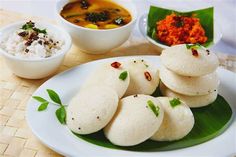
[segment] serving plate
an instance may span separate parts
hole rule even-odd
[[[143,36],[153,45],[159,47],[163,49],[168,48],[169,46],[159,43],[153,39],[148,36],[147,34],[147,30],[148,14],[146,13],[141,16],[140,16],[138,24],[139,25],[139,29]],[[222,33],[220,28],[218,24],[217,23],[216,21],[214,24],[214,35],[213,44],[210,44],[209,47],[214,45],[218,43],[221,39],[222,37]]]
[[[205,155],[210,156],[233,156],[236,152],[236,118],[233,116],[231,124],[225,132],[217,137],[209,141],[202,144],[182,149],[172,151],[152,152],[140,152],[119,150],[106,148],[91,144],[73,135],[67,127],[60,124],[56,118],[55,113],[56,107],[51,104],[45,112],[37,112],[38,104],[32,99],[30,99],[27,106],[26,118],[30,128],[38,139],[43,143],[55,151],[65,156],[104,156],[105,153],[108,156],[156,156],[164,157],[173,156],[201,156]],[[50,79],[37,89],[33,95],[38,95],[47,98],[47,94],[45,91],[49,88],[58,92],[64,104],[68,104],[69,101],[81,86],[90,72],[99,64],[109,61],[116,61],[133,58],[135,57],[119,57],[117,58],[113,58],[100,60],[84,64],[71,69],[55,76]],[[220,68],[218,68],[217,72],[221,81],[219,92],[228,102],[233,110],[234,114],[236,111],[235,97],[236,93],[236,74]],[[143,56],[141,57],[153,63],[158,67],[160,63],[158,56]]]

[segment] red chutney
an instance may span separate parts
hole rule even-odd
[[[193,17],[179,16],[174,13],[173,13],[169,15],[164,19],[158,22],[157,23],[157,39],[169,46],[180,44],[194,44],[198,43],[200,44],[204,44],[207,40],[208,39],[205,34],[205,31],[201,25],[199,18]]]

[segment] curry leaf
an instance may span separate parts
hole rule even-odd
[[[46,29],[42,29],[42,30],[38,28],[35,27],[35,23],[31,21],[27,22],[21,27],[21,29],[26,30],[33,30],[38,33],[40,33],[47,34],[47,33]]]
[[[35,26],[34,22],[30,21],[28,22],[27,22],[23,25],[21,29],[22,29],[26,30],[31,29]]]
[[[42,111],[47,109],[49,102],[44,102],[38,107],[38,111]]]
[[[58,109],[57,109],[55,113],[57,118],[61,124],[66,124],[66,111],[64,106],[62,106]]]
[[[38,28],[34,28],[33,30],[39,33],[47,34],[47,33],[46,29],[42,29],[42,30]]]
[[[53,90],[51,89],[47,89],[48,94],[52,101],[54,101],[54,102],[59,104],[62,105],[59,95]]]
[[[33,96],[33,98],[39,102],[43,103],[44,102],[49,102],[43,98],[39,96]]]
[[[64,105],[62,105],[61,100],[59,96],[55,91],[51,89],[47,89],[47,92],[49,96],[54,103],[51,103],[58,106],[59,103],[60,107],[60,108],[57,109],[55,113],[57,118],[61,124],[66,124],[66,110]],[[43,111],[47,109],[49,102],[49,101],[39,96],[33,96],[34,99],[40,102],[41,102],[41,104],[38,108],[38,111]]]

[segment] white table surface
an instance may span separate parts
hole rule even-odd
[[[216,45],[212,49],[218,52],[221,52],[236,55],[236,0],[133,0],[137,7],[139,16],[148,11],[149,6],[153,4],[159,6],[172,8],[177,9],[192,10],[202,8],[209,6],[214,6],[215,10],[215,19],[219,25],[223,33],[223,37],[221,41]],[[53,20],[55,16],[54,7],[57,0],[0,0],[0,9],[9,10],[31,15],[45,17]],[[134,31],[133,30],[133,35],[143,38],[139,31],[137,25]]]

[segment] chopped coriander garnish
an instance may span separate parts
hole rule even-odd
[[[179,98],[173,98],[173,99],[169,101],[171,106],[174,108],[175,107],[181,104],[181,100],[180,102]]]
[[[27,23],[23,25],[21,29],[28,30],[29,29],[33,29],[33,28],[35,25],[35,23],[31,21],[27,22],[25,22]]]
[[[34,32],[35,31],[39,33],[47,34],[47,33],[46,29],[42,29],[42,30],[38,28],[34,28]]]
[[[202,47],[202,45],[198,43],[194,44],[186,44],[186,48],[189,49],[197,49]]]
[[[119,77],[119,79],[123,80],[123,81],[127,78],[128,74],[128,73],[129,72],[125,71],[121,73]]]
[[[46,29],[42,29],[42,30],[36,27],[35,28],[35,23],[31,21],[27,22],[21,27],[21,29],[26,30],[33,30],[38,33],[40,33],[47,34],[47,33]]]
[[[150,100],[148,100],[147,103],[149,107],[153,112],[156,116],[157,118],[159,115],[159,110],[160,110],[159,106],[155,106],[153,102]]]
[[[47,89],[47,92],[49,96],[54,103],[51,103],[47,100],[41,97],[37,96],[33,96],[34,99],[41,103],[39,107],[38,106],[38,111],[43,111],[47,109],[49,103],[52,104],[59,106],[59,107],[56,111],[55,113],[57,118],[61,124],[66,124],[66,112],[65,107],[62,103],[58,94],[54,91],[50,89]]]

